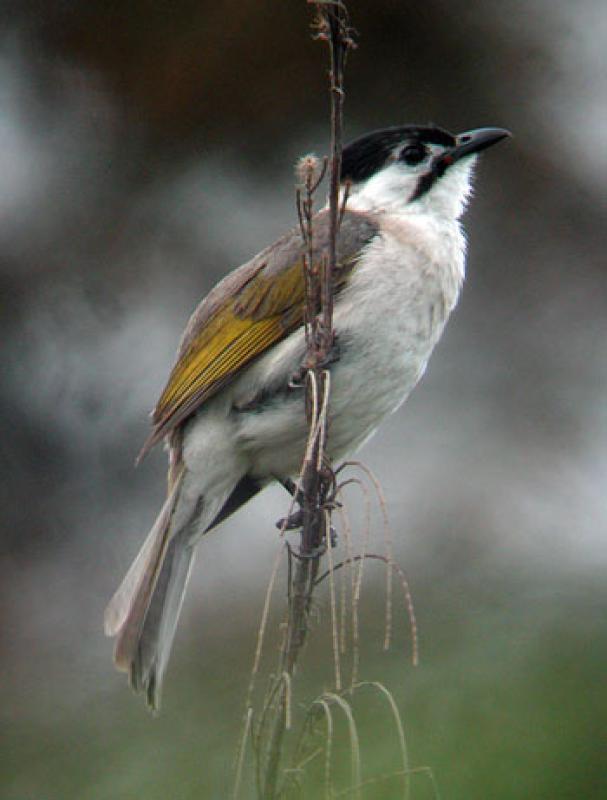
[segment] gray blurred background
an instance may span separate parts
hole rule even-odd
[[[148,429],[147,415],[165,381],[181,330],[196,303],[218,279],[294,224],[293,163],[301,153],[327,151],[326,53],[308,34],[305,2],[134,0],[128,3],[4,0],[0,38],[0,249],[2,380],[2,547],[0,555],[0,722],[3,732],[0,796],[8,800],[132,798],[224,798],[228,795],[257,625],[277,538],[273,522],[286,512],[283,494],[270,489],[202,545],[169,670],[162,716],[152,720],[111,665],[111,643],[102,636],[102,611],[157,513],[164,491],[164,455],[158,448],[137,471],[132,463]],[[422,664],[409,666],[410,637],[402,604],[395,609],[396,646],[382,653],[382,572],[369,564],[365,586],[362,676],[389,684],[403,712],[412,765],[431,767],[443,798],[605,798],[607,507],[605,184],[607,162],[606,11],[601,1],[507,0],[497,3],[349,1],[360,44],[347,65],[346,138],[389,124],[432,121],[456,131],[483,125],[508,126],[516,137],[483,156],[466,225],[469,237],[468,277],[464,295],[419,389],[361,454],[383,483],[400,562],[409,575],[419,623]],[[360,710],[365,776],[394,768],[386,721],[373,704]],[[326,596],[321,597],[319,631],[300,668],[302,703],[330,684]],[[278,584],[266,670],[271,669],[284,582]],[[425,773],[413,778],[413,798],[435,797]],[[364,797],[395,797],[394,783],[375,786]],[[318,796],[312,777],[301,795]]]

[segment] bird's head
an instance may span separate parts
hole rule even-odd
[[[404,211],[430,213],[456,219],[462,214],[471,190],[471,173],[478,153],[510,135],[508,131],[500,128],[482,128],[455,135],[435,126],[419,126],[409,125],[378,130],[363,136],[344,147],[342,159],[341,178],[342,185],[349,184],[349,207],[353,209]]]

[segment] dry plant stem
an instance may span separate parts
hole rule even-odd
[[[297,560],[289,594],[289,603],[286,634],[280,655],[279,674],[285,689],[280,686],[269,714],[268,726],[270,732],[262,797],[271,800],[278,796],[278,779],[283,740],[289,721],[285,676],[292,677],[308,631],[308,622],[314,587],[319,570],[321,546],[328,531],[324,506],[327,480],[317,464],[324,450],[324,435],[326,428],[322,421],[326,418],[329,383],[328,372],[321,373],[322,387],[325,391],[322,404],[319,404],[319,390],[314,370],[308,372],[311,400],[310,439],[302,472],[303,512],[304,518],[299,556]],[[308,492],[316,491],[316,497],[309,499]]]
[[[389,562],[387,557],[381,554],[369,553],[349,557],[333,566],[332,571],[336,572],[345,566],[349,566],[354,563],[364,560],[378,560],[387,565],[392,564],[392,568],[400,578],[406,608],[409,618],[410,628],[412,640],[412,654],[411,658],[413,666],[418,666],[419,662],[419,648],[417,623],[411,595],[407,579],[405,574],[401,567],[395,562]],[[324,572],[315,582],[318,584],[328,577],[328,572]]]
[[[409,762],[408,751],[402,721],[394,698],[390,691],[382,684],[376,681],[364,681],[352,686],[353,690],[357,690],[366,687],[374,688],[384,697],[389,705],[393,720],[396,728],[402,762],[403,792],[403,800],[409,800],[410,796],[410,787]]]
[[[336,251],[339,222],[342,212],[339,201],[339,192],[342,151],[344,93],[343,88],[343,73],[348,46],[347,19],[344,6],[336,5],[318,13],[323,13],[328,25],[330,59],[331,103],[331,162],[329,196],[330,210],[330,230],[328,262],[324,271],[322,286],[323,290],[322,305],[323,326],[326,334],[330,333],[332,346],[332,316],[333,312],[332,291],[332,280],[336,267]]]
[[[343,712],[347,722],[350,742],[351,760],[351,797],[355,800],[360,800],[360,792],[359,788],[362,782],[361,773],[360,749],[358,733],[351,706],[342,696],[331,692],[326,692],[323,696],[323,698],[337,705]]]
[[[325,800],[331,800],[332,791],[331,784],[331,760],[333,741],[333,718],[328,704],[324,699],[320,698],[315,702],[322,706],[325,715],[327,727],[325,754]]]
[[[336,246],[341,210],[339,200],[339,181],[341,166],[343,99],[343,71],[347,49],[351,46],[345,6],[340,0],[315,3],[317,14],[317,38],[328,42],[330,57],[331,137],[329,204],[330,224],[329,245],[319,264],[313,262],[313,195],[318,183],[318,170],[312,159],[308,159],[308,171],[303,180],[305,197],[298,193],[298,212],[305,251],[303,262],[306,292],[306,409],[310,435],[300,481],[303,519],[299,553],[290,585],[287,629],[279,661],[278,678],[286,688],[285,676],[291,679],[308,632],[310,610],[324,544],[329,542],[330,515],[327,511],[327,500],[334,485],[334,477],[325,454],[330,377],[324,367],[329,361],[334,342],[333,321],[333,276],[336,264]],[[288,723],[286,691],[282,687],[276,694],[267,722],[269,734],[262,793],[263,800],[274,800],[280,794],[279,781],[280,765],[285,731]]]
[[[387,503],[380,482],[371,469],[359,461],[347,461],[342,463],[336,472],[337,474],[348,467],[354,467],[360,469],[368,478],[374,486],[383,520],[383,535],[387,558],[386,581],[386,619],[384,643],[384,650],[389,650],[392,632],[392,580],[394,563],[392,533],[387,510]]]

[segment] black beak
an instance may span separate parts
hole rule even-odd
[[[420,178],[418,185],[410,201],[415,200],[427,192],[434,182],[443,175],[449,167],[464,157],[475,154],[512,135],[509,131],[499,128],[479,128],[455,136],[455,145],[448,149],[440,155],[436,156],[428,173]]]
[[[497,143],[505,138],[510,137],[511,133],[507,130],[499,128],[481,128],[462,133],[456,136],[456,146],[447,154],[455,161],[469,155],[478,153]]]

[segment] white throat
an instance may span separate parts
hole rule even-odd
[[[351,187],[347,206],[353,210],[398,214],[427,215],[453,221],[460,218],[465,209],[472,190],[471,178],[476,156],[471,156],[451,166],[443,176],[437,179],[429,190],[416,200],[410,200],[416,190],[420,174],[407,169],[397,162],[392,163],[364,182]]]

